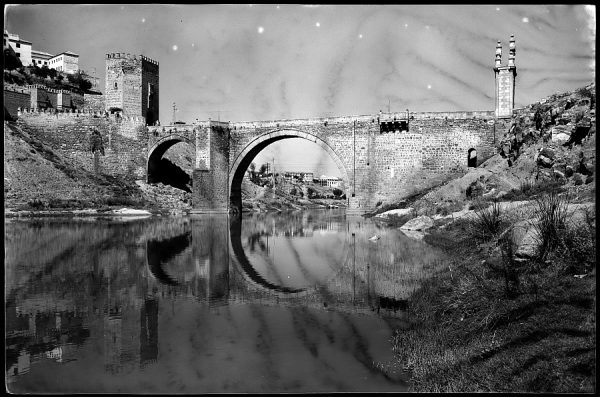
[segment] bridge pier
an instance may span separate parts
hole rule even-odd
[[[192,209],[191,213],[196,214],[227,214],[229,211],[229,199],[227,196],[227,188],[225,185],[225,195],[223,195],[223,187],[219,185],[219,173],[212,170],[203,170],[197,169],[193,171],[193,190]]]
[[[193,171],[193,186],[192,213],[200,214],[227,214],[229,210],[229,149],[229,123],[215,122],[209,120],[209,122],[196,128],[196,167]]]

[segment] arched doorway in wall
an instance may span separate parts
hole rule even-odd
[[[468,167],[477,167],[477,154],[476,149],[472,148],[468,150],[468,156],[467,163]]]
[[[229,182],[230,190],[230,208],[238,213],[242,212],[242,183],[251,164],[258,154],[270,145],[281,140],[294,138],[299,139],[303,139],[314,143],[316,148],[324,150],[330,157],[337,167],[345,190],[346,196],[350,188],[348,173],[339,156],[325,141],[314,135],[295,130],[284,129],[270,132],[256,138],[245,147],[236,157],[230,170]],[[347,199],[343,201],[347,205]]]
[[[187,192],[192,192],[192,174],[194,154],[194,146],[186,139],[180,136],[170,136],[162,139],[153,146],[149,153],[147,161],[147,183],[152,184],[162,183]]]

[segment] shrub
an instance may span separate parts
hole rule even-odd
[[[495,200],[490,206],[475,212],[475,217],[472,221],[470,227],[472,236],[481,241],[489,241],[501,231],[503,224],[501,209],[500,204]]]
[[[35,209],[42,209],[46,207],[46,204],[42,201],[38,199],[35,199],[28,202],[28,206]]]
[[[503,198],[505,200],[523,200],[542,194],[554,191],[559,192],[564,192],[564,183],[559,180],[544,180],[536,182],[532,182],[531,180],[525,180],[521,182],[519,189],[514,189],[507,193]]]
[[[83,74],[84,73],[78,72],[78,73],[66,76],[69,82],[77,87],[84,92],[89,90],[92,86],[92,83],[86,79],[85,78]]]
[[[515,246],[512,226],[502,236],[498,241],[501,254],[502,271],[505,284],[505,295],[508,297],[513,297],[516,295],[519,284],[519,273],[518,264],[515,260],[515,254],[517,247]]]
[[[4,68],[8,70],[12,70],[22,68],[22,64],[21,61],[12,50],[8,48],[4,50]]]
[[[567,226],[566,224],[569,196],[560,196],[559,192],[555,190],[536,198],[537,209],[536,213],[538,220],[534,225],[538,242],[538,259],[544,262],[549,253],[556,249],[561,242],[561,238],[564,234]]]
[[[595,218],[592,210],[585,210],[585,222],[567,224],[566,229],[561,237],[561,243],[558,250],[558,255],[565,264],[565,271],[574,272],[586,272],[594,268],[596,264],[596,235]]]

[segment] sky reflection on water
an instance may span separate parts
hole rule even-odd
[[[398,230],[385,228],[363,218],[347,218],[341,213],[332,211],[245,215],[240,222],[216,216],[154,218],[126,221],[83,219],[6,220],[5,231],[7,386],[10,392],[112,392],[153,393],[373,391],[403,391],[407,389],[398,371],[380,369],[393,358],[389,340],[393,329],[402,327],[405,317],[404,302],[423,278],[442,262],[441,254],[421,241],[408,238]],[[376,233],[381,238],[375,242],[367,240]]]

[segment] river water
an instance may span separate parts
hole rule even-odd
[[[443,254],[419,239],[406,237],[399,229],[385,227],[359,217],[346,217],[342,211],[324,210],[277,214],[247,214],[237,220],[223,216],[156,217],[140,218],[52,218],[5,221],[6,382],[9,392],[45,393],[110,392],[152,393],[303,392],[383,392],[408,390],[402,373],[393,365],[392,332],[406,325],[406,299],[435,268],[444,264]]]

